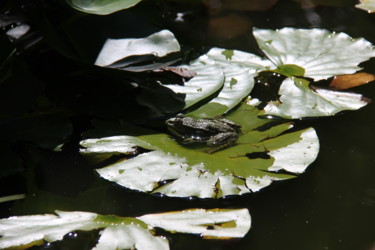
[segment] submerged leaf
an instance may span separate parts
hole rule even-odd
[[[356,110],[363,107],[369,103],[359,94],[342,92],[316,88],[317,89],[311,89],[307,81],[302,79],[294,78],[287,78],[281,85],[279,90],[280,102],[270,102],[264,109],[266,114],[273,115],[295,119],[303,117],[307,117],[330,116],[344,110]]]
[[[157,149],[137,156],[129,160],[121,161],[97,170],[101,177],[128,188],[147,192],[160,193],[170,196],[194,196],[202,198],[218,198],[230,195],[238,195],[257,191],[268,185],[273,181],[294,178],[295,174],[302,173],[316,158],[319,147],[319,143],[315,132],[312,128],[300,131],[279,135],[291,128],[291,124],[282,124],[263,131],[256,130],[257,127],[267,124],[268,120],[257,118],[259,111],[255,108],[247,105],[243,105],[226,117],[241,126],[242,133],[234,146],[209,154],[204,147],[184,147],[168,135],[159,133],[137,136],[135,140],[129,136],[125,138],[127,144],[131,138],[134,147],[140,146],[136,140],[140,140],[151,145]],[[95,140],[99,141],[104,140],[117,142],[118,136],[98,139],[92,139],[91,147],[84,150],[95,151],[96,146]],[[282,169],[290,173],[278,173]],[[80,145],[87,145],[85,140]],[[92,154],[93,157],[98,157],[98,154]]]
[[[105,15],[110,14],[114,12],[129,8],[137,4],[142,0],[87,0],[67,0],[68,3],[74,8],[80,11],[87,13],[101,15]]]
[[[135,38],[131,39],[127,38],[123,39],[108,39],[105,43],[96,60],[95,65],[102,66],[107,66],[112,64],[120,60],[131,56],[142,55],[153,55],[158,57],[162,57],[170,53],[180,51],[180,46],[178,42],[172,33],[168,30],[163,30],[153,34],[145,38]]]
[[[194,209],[165,213],[157,214],[149,214],[135,218],[106,215],[101,215],[88,212],[72,212],[56,211],[56,215],[50,214],[12,217],[0,220],[0,249],[18,247],[40,243],[41,239],[50,242],[62,240],[65,235],[71,232],[79,230],[87,231],[105,228],[100,233],[100,238],[97,245],[93,249],[97,250],[102,249],[108,250],[115,249],[132,249],[147,250],[151,249],[160,250],[164,250],[169,249],[168,240],[164,237],[153,236],[153,228],[158,227],[168,231],[186,233],[199,234],[203,236],[211,236],[217,238],[239,238],[244,236],[250,229],[251,221],[249,213],[247,209],[216,209],[212,210]],[[223,227],[228,223],[232,227]]]

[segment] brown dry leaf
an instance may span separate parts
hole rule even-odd
[[[194,77],[198,74],[194,71],[186,69],[188,68],[174,67],[166,67],[161,69],[163,71],[168,71],[178,75],[184,78],[185,78],[189,79]]]
[[[363,72],[359,73],[337,76],[331,81],[329,87],[336,90],[342,90],[351,88],[365,84],[375,80],[375,74],[371,74]]]

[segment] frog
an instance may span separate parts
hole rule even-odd
[[[182,140],[183,144],[199,143],[203,143],[211,148],[208,152],[212,153],[217,151],[228,147],[233,145],[238,138],[241,131],[241,126],[235,123],[230,120],[222,118],[206,118],[196,119],[189,117],[182,116],[178,116],[169,119],[165,122],[168,129],[173,135]]]

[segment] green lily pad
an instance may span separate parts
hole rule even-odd
[[[322,29],[304,29],[284,28],[279,30],[274,30],[254,29],[254,34],[259,46],[276,67],[284,65],[297,65],[305,70],[304,76],[312,78],[316,80],[326,79],[335,75],[350,74],[355,72],[361,68],[356,65],[375,56],[375,48],[371,43],[362,38],[355,39],[344,33],[338,33],[332,32]],[[300,76],[300,74],[296,74],[295,76]]]
[[[298,174],[304,172],[308,165],[314,161],[318,153],[319,143],[315,131],[311,128],[289,133],[284,133],[293,126],[289,124],[283,124],[272,127],[264,131],[256,130],[260,126],[267,124],[268,120],[257,118],[259,111],[255,108],[245,104],[226,117],[242,126],[242,133],[234,146],[209,154],[204,146],[190,148],[182,146],[173,138],[166,134],[158,133],[125,138],[123,143],[132,145],[129,150],[125,150],[123,153],[133,152],[137,146],[139,146],[152,151],[141,154],[131,159],[120,161],[106,167],[97,170],[100,176],[128,188],[145,192],[160,193],[170,196],[186,197],[193,196],[204,198],[218,198],[230,195],[239,195],[251,192],[255,192],[277,180],[283,180],[293,178]],[[86,148],[81,151],[87,156],[97,157],[104,154],[107,158],[117,150],[115,144],[124,137],[113,136],[104,138],[83,140],[80,144]],[[106,141],[106,152],[98,153],[97,146],[103,147],[102,141]],[[136,141],[141,139],[142,143]],[[282,174],[279,170],[284,170]]]
[[[249,231],[251,223],[251,219],[247,209],[213,209],[209,210],[199,209],[191,209],[187,210],[156,214],[149,214],[134,218],[128,217],[121,217],[110,215],[101,215],[93,213],[74,211],[76,212],[56,211],[57,215],[51,214],[23,216],[12,217],[0,220],[0,248],[21,247],[27,245],[29,246],[39,244],[44,240],[48,242],[52,242],[62,240],[65,234],[79,230],[88,231],[96,229],[104,229],[100,234],[100,238],[97,244],[93,249],[103,249],[107,250],[116,249],[129,249],[150,250],[148,249],[162,250],[169,249],[168,240],[164,237],[154,236],[154,228],[158,227],[168,231],[186,233],[199,234],[205,237],[224,238],[241,238]]]
[[[295,119],[303,117],[307,117],[330,116],[344,110],[357,110],[368,104],[368,101],[362,97],[362,95],[353,93],[343,92],[317,88],[312,90],[309,86],[309,83],[305,80],[297,78],[287,78],[281,85],[279,91],[280,101],[272,102],[268,103],[264,110],[266,114],[273,115]]]
[[[67,4],[68,3],[74,8],[82,12],[88,13],[90,14],[105,15],[125,9],[129,8],[137,4],[142,0],[67,0]]]
[[[317,80],[325,79],[332,76],[353,73],[361,68],[356,65],[375,56],[374,46],[363,38],[355,39],[343,33],[336,33],[321,29],[304,29],[285,28],[278,30],[254,29],[254,35],[260,47],[269,59],[263,59],[253,54],[234,50],[227,50],[216,48],[211,49],[206,55],[223,68],[224,73],[227,66],[233,64],[241,67],[248,71],[248,77],[252,78],[262,71],[271,71],[289,77],[281,86],[279,90],[280,100],[269,102],[265,107],[265,113],[286,118],[294,118],[324,116],[333,115],[343,110],[352,110],[359,109],[369,103],[360,95],[320,89],[310,87],[308,81],[296,80],[290,80],[296,77],[308,77]],[[219,113],[226,110],[222,107],[209,102],[209,108]],[[197,118],[200,110],[191,113]]]

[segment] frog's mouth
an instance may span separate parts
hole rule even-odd
[[[168,126],[168,130],[170,131],[172,135],[182,138],[184,138],[184,136],[182,132],[172,127]]]

